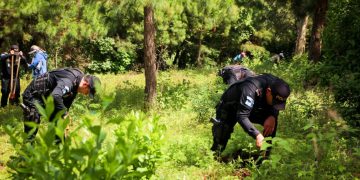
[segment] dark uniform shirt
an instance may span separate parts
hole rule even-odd
[[[16,71],[19,63],[20,64],[26,66],[26,58],[23,56],[7,54],[1,54],[1,64],[0,62],[1,70],[1,78],[8,79],[12,78],[11,77],[11,62],[13,58],[13,76],[15,79],[16,73]],[[19,61],[21,62],[18,62]]]
[[[61,69],[51,71],[40,76],[33,81],[29,89],[25,90],[23,97],[25,103],[26,99],[31,99],[34,97],[28,97],[28,94],[31,94],[31,96],[35,96],[36,99],[38,99],[42,96],[48,97],[49,95],[53,96],[54,100],[55,108],[55,113],[60,112],[58,111],[66,110],[70,107],[74,100],[77,94],[77,90],[79,86],[80,82],[84,75],[85,74],[78,69],[74,68],[67,68]],[[30,91],[30,93],[27,92]]]
[[[251,122],[260,121],[255,119],[249,119],[250,116],[255,116],[259,114],[264,115],[270,116],[271,115],[277,118],[279,111],[275,109],[270,105],[267,104],[266,99],[266,89],[271,85],[269,84],[277,78],[269,74],[264,74],[253,77],[249,77],[245,79],[230,86],[226,91],[222,97],[222,101],[225,103],[232,103],[237,105],[235,106],[236,112],[236,119],[248,134],[255,138],[260,132],[257,130]]]

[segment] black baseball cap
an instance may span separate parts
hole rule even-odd
[[[273,107],[278,110],[282,110],[285,109],[286,101],[288,97],[290,94],[290,88],[289,86],[284,80],[280,79],[276,79],[270,86],[273,98]]]
[[[10,49],[13,50],[17,49],[18,50],[19,49],[18,45],[11,45]]]
[[[101,83],[100,79],[97,77],[92,75],[88,75],[89,77],[89,83],[90,91],[89,96],[92,98],[94,98],[94,96],[96,92],[96,90],[100,87]]]

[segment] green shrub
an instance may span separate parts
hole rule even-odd
[[[165,79],[159,78],[159,83],[157,83],[158,87],[156,88],[158,89],[157,100],[158,106],[162,109],[171,109],[178,110],[182,108],[187,102],[188,94],[188,90],[190,86],[190,82],[189,81],[185,79],[180,83],[176,83],[168,77],[163,78]]]
[[[87,67],[88,72],[107,73],[116,73],[123,72],[128,69],[129,65],[131,65],[135,58],[136,54],[132,46],[132,45],[124,43],[122,45],[119,41],[117,44],[113,38],[104,38],[90,41],[88,45],[90,56],[92,60]]]
[[[11,141],[16,150],[17,154],[12,160],[8,162],[8,166],[12,169],[12,177],[18,179],[124,179],[134,179],[149,178],[154,174],[156,169],[155,165],[161,154],[160,150],[164,127],[158,123],[159,117],[147,118],[144,113],[132,112],[124,116],[115,115],[106,123],[100,121],[100,125],[94,123],[102,118],[102,114],[98,112],[88,112],[79,119],[77,128],[71,132],[62,144],[56,145],[54,143],[55,134],[60,137],[64,137],[64,131],[68,123],[68,120],[57,119],[57,123],[51,122],[46,122],[47,126],[41,128],[37,136],[34,144],[24,143],[21,138],[27,136],[14,129],[9,126],[6,128],[7,134],[11,137]],[[53,107],[51,97],[46,104],[46,109],[38,108],[42,115],[43,119],[48,120],[46,117],[51,114]],[[107,132],[107,128],[114,129],[114,132]],[[112,139],[107,138],[110,133]],[[95,108],[99,106],[94,105]]]

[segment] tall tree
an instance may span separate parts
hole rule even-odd
[[[316,3],[314,15],[313,22],[311,37],[309,47],[309,59],[312,61],[316,62],[320,60],[321,54],[321,36],[325,23],[326,18],[326,14],[328,7],[328,0],[317,0]]]
[[[306,41],[307,43],[306,37],[308,29],[307,27],[309,20],[309,14],[314,11],[313,10],[314,3],[313,0],[292,0],[291,3],[292,12],[294,13],[296,20],[297,35],[294,54],[296,55],[300,55],[304,53],[305,53],[306,47]]]
[[[309,16],[307,15],[303,15],[305,16],[298,17],[297,28],[297,37],[295,46],[295,50],[294,54],[296,55],[300,55],[304,53],[305,51],[306,45],[306,41],[307,27]]]
[[[222,22],[224,22],[224,17],[228,17],[230,7],[234,4],[233,0],[214,0],[210,1],[206,0],[185,0],[184,3],[185,10],[185,14],[187,19],[188,27],[188,31],[189,35],[188,36],[195,45],[196,47],[196,52],[194,58],[196,66],[202,66],[203,64],[202,54],[204,43],[203,45],[204,38],[214,31],[217,26]]]
[[[156,32],[154,24],[154,12],[153,8],[152,3],[147,3],[144,8],[144,56],[145,74],[145,78],[146,82],[145,87],[145,106],[148,110],[150,108],[154,105],[156,98],[156,88],[157,82],[156,78],[157,74],[156,63],[156,59],[155,34]]]

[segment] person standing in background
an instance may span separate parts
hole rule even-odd
[[[0,57],[1,75],[1,94],[2,92],[1,101],[1,107],[3,107],[7,106],[8,100],[9,99],[10,104],[17,104],[19,103],[20,91],[20,83],[19,72],[20,64],[26,66],[26,59],[22,51],[19,51],[19,49],[18,45],[11,45],[10,50],[9,52],[2,53]]]
[[[34,79],[43,74],[47,72],[47,62],[48,56],[46,52],[38,46],[36,45],[32,45],[29,54],[32,55],[33,55],[32,62],[28,66],[32,71],[33,79]]]

